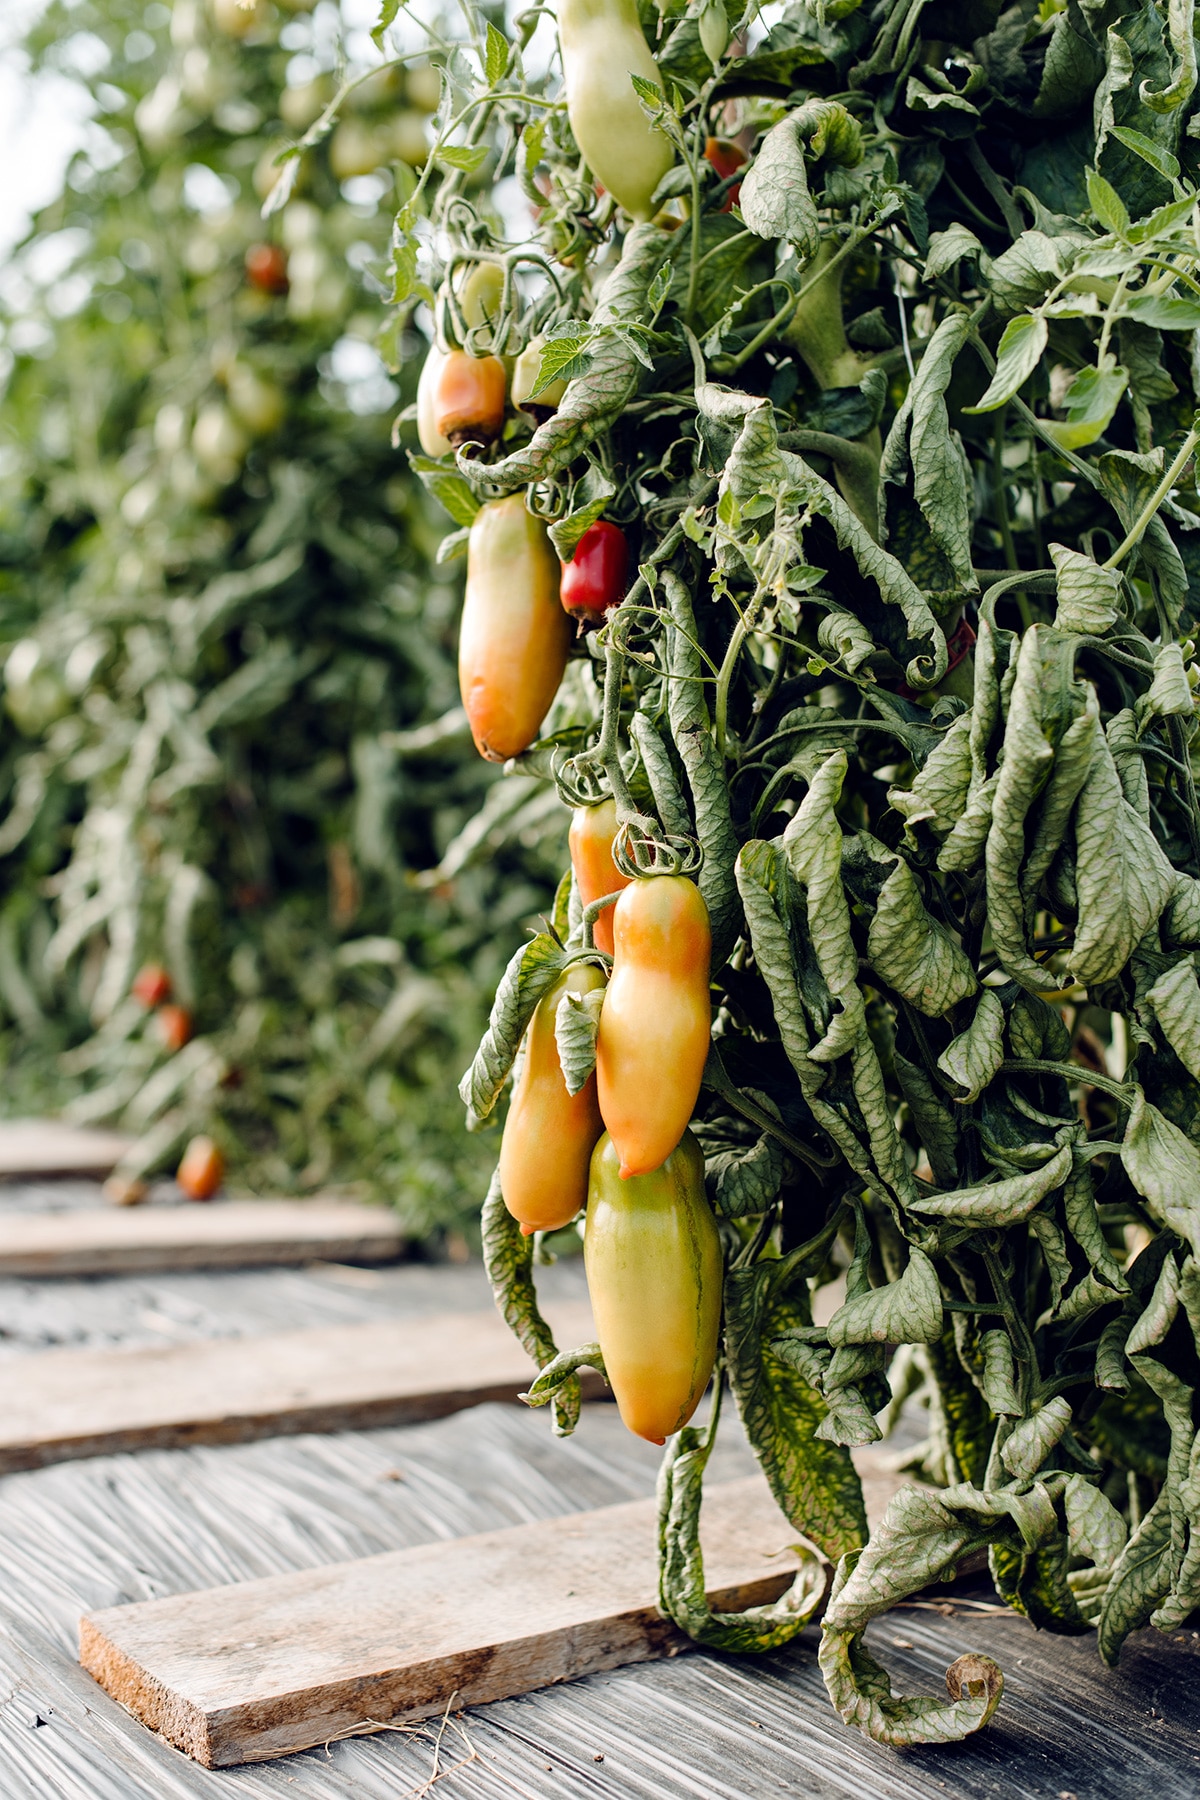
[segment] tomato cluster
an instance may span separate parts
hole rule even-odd
[[[585,1262],[600,1346],[623,1420],[634,1433],[659,1443],[689,1420],[712,1374],[720,1315],[721,1253],[716,1224],[705,1195],[703,1155],[687,1127],[698,1098],[710,1035],[709,978],[711,943],[707,906],[694,883],[682,875],[623,876],[612,857],[618,817],[613,800],[576,809],[569,836],[575,883],[584,906],[616,892],[618,898],[595,918],[595,948],[612,956],[609,979],[594,960],[573,961],[539,1003],[529,1028],[501,1148],[500,1183],[505,1204],[526,1233],[564,1227],[586,1206]],[[556,1036],[556,1015],[564,996],[602,992],[595,1071],[575,1095],[568,1092]]]

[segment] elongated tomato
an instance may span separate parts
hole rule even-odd
[[[594,1319],[607,1373],[625,1426],[637,1435],[658,1444],[688,1423],[711,1376],[716,1352],[721,1307],[722,1259],[718,1230],[704,1192],[704,1157],[694,1136],[688,1131],[663,1165],[650,1174],[622,1179],[616,1148],[606,1133],[592,1155],[585,1234],[585,1266]]]
[[[567,1225],[587,1203],[588,1175],[592,1151],[602,1131],[594,1074],[576,1095],[569,1095],[562,1072],[555,1034],[555,1012],[564,993],[584,994],[604,985],[605,976],[593,963],[572,965],[538,1004],[529,1028],[524,1060],[505,1125],[500,1155],[500,1182],[505,1205],[525,1230],[552,1230]]]
[[[612,856],[612,847],[617,829],[616,802],[611,798],[593,806],[581,806],[574,810],[569,833],[570,855],[582,905],[586,907],[590,902],[629,886],[630,879],[617,869]],[[613,909],[609,908],[599,914],[594,923],[594,942],[596,947],[610,956],[613,952]]]
[[[437,431],[435,424],[434,399],[435,391],[447,353],[435,343],[430,346],[422,367],[417,390],[417,424],[418,438],[424,455],[438,457],[448,454],[453,447],[448,439]]]
[[[522,493],[485,503],[475,516],[469,535],[467,580],[459,649],[460,691],[477,749],[490,761],[504,761],[531,745],[563,677],[571,639],[571,625],[558,600],[559,563],[542,522],[527,511]]]
[[[674,162],[674,152],[666,136],[649,122],[630,78],[633,74],[661,88],[664,84],[643,32],[635,0],[560,0],[558,10],[559,36],[571,129],[585,160],[602,185],[635,220],[648,220],[653,213],[652,194]]]
[[[694,1111],[709,1046],[711,1015],[709,992],[711,937],[707,907],[695,884],[683,876],[638,877],[623,891],[613,910],[614,964],[600,1020],[597,1049],[597,1081],[601,1115],[619,1154],[622,1177],[641,1176],[659,1167],[675,1149]]]

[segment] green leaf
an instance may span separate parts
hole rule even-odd
[[[657,116],[667,108],[667,102],[662,88],[655,83],[632,72],[630,78],[633,88],[645,107],[653,116]]]
[[[900,858],[882,887],[868,931],[867,960],[886,983],[923,1013],[934,1018],[975,992],[978,985],[974,970],[961,947],[944,926],[926,911],[916,879],[907,862]]]
[[[466,556],[469,546],[470,531],[468,527],[462,527],[447,534],[439,541],[435,561],[438,566],[447,565]]]
[[[1200,1082],[1200,990],[1192,958],[1187,958],[1167,970],[1149,990],[1146,997],[1170,1046],[1193,1078]]]
[[[438,163],[453,170],[469,173],[473,173],[482,168],[487,159],[489,152],[486,146],[473,146],[444,144],[436,147],[433,159]]]
[[[1049,1161],[1039,1168],[990,1183],[936,1196],[922,1196],[910,1202],[910,1208],[924,1215],[980,1226],[1003,1228],[1023,1221],[1045,1197],[1063,1184],[1070,1172],[1072,1156],[1070,1145],[1066,1145]]]
[[[1150,294],[1134,294],[1125,301],[1124,306],[1126,316],[1146,326],[1169,331],[1192,331],[1200,327],[1200,298]]]
[[[977,585],[972,571],[969,472],[960,442],[951,431],[945,397],[958,355],[967,339],[970,323],[966,313],[951,313],[940,323],[923,356],[916,375],[888,435],[880,467],[881,536],[886,540],[887,486],[905,484],[910,470],[914,497],[933,540],[949,562],[962,589],[974,590]]]
[[[1188,680],[1179,643],[1172,640],[1163,644],[1155,654],[1153,682],[1144,702],[1150,712],[1161,717],[1176,716],[1191,719],[1195,711],[1195,702]]]
[[[1182,168],[1177,157],[1153,139],[1129,127],[1114,126],[1110,134],[1137,155],[1166,180],[1175,182],[1179,177]]]
[[[785,1167],[785,1155],[777,1139],[764,1131],[752,1145],[722,1150],[706,1155],[706,1181],[715,1211],[725,1217],[734,1218],[763,1212],[774,1203],[778,1195]],[[765,1111],[778,1118],[778,1110],[767,1095],[752,1089],[746,1091],[749,1097]]]
[[[1120,599],[1121,578],[1119,572],[1101,567],[1092,558],[1061,544],[1051,543],[1049,551],[1056,573],[1057,606],[1054,623],[1056,629],[1086,635],[1102,635],[1114,625],[1121,616]]]
[[[982,1392],[991,1412],[1000,1416],[1019,1417],[1022,1409],[1016,1390],[1015,1365],[1012,1345],[1006,1331],[994,1329],[984,1333],[979,1343],[983,1358]]]
[[[805,259],[815,255],[820,240],[818,215],[809,191],[802,139],[793,114],[772,128],[762,140],[741,188],[740,209],[747,226],[758,236],[791,242]]]
[[[460,1096],[478,1120],[490,1116],[514,1062],[526,1028],[540,999],[556,981],[565,963],[565,953],[551,936],[541,933],[517,951],[508,964],[494,999],[487,1030],[470,1068],[463,1077],[459,1088]]]
[[[1103,370],[1087,367],[1076,373],[1064,399],[1065,421],[1045,421],[1045,430],[1062,449],[1075,450],[1088,446],[1100,438],[1109,425],[1128,385],[1128,373],[1123,367],[1114,366]]]
[[[596,1040],[605,989],[596,988],[581,994],[569,990],[563,993],[555,1012],[555,1034],[561,1070],[568,1093],[573,1096],[582,1090],[594,1071],[596,1059]]]
[[[378,19],[370,34],[377,48],[382,50],[383,46],[382,40],[388,29],[394,22],[400,10],[401,0],[382,0]]]
[[[1200,1149],[1175,1125],[1147,1100],[1141,1087],[1135,1087],[1122,1146],[1122,1157],[1126,1175],[1145,1200],[1154,1219],[1185,1237],[1195,1255],[1200,1255]]]
[[[971,780],[973,765],[971,745],[973,714],[968,711],[957,716],[921,766],[909,789],[889,788],[887,801],[906,821],[906,839],[915,848],[916,842],[915,826],[925,822],[936,836],[943,837],[949,833],[964,811]]]
[[[1001,1449],[1001,1459],[1006,1469],[1018,1480],[1031,1480],[1041,1469],[1047,1457],[1058,1443],[1071,1421],[1071,1407],[1063,1396],[1055,1396],[1046,1401],[1040,1409],[1016,1425]]]
[[[899,1280],[847,1301],[831,1318],[826,1331],[831,1346],[873,1343],[926,1343],[938,1340],[942,1330],[942,1294],[933,1262],[917,1248],[910,1247],[908,1265]]]
[[[1048,340],[1048,327],[1043,315],[1024,313],[1011,320],[1006,327],[999,345],[996,369],[987,391],[976,405],[963,409],[969,414],[980,414],[995,410],[1009,401],[1039,365]]]
[[[410,463],[425,487],[459,526],[469,527],[479,509],[479,503],[466,480],[455,469],[448,459],[444,462],[421,455],[410,455]]]
[[[1076,1474],[1069,1477],[1064,1490],[1064,1508],[1068,1525],[1068,1544],[1072,1555],[1089,1560],[1101,1569],[1111,1569],[1123,1551],[1127,1538],[1127,1528],[1124,1519],[1100,1489],[1086,1475]]]
[[[518,1396],[524,1403],[536,1409],[552,1402],[566,1384],[583,1368],[589,1368],[607,1377],[602,1353],[598,1343],[590,1343],[573,1350],[561,1352],[543,1366],[528,1390]]]
[[[601,518],[611,502],[611,495],[602,495],[587,505],[559,520],[549,528],[549,536],[561,561],[565,564],[571,560],[578,544],[586,532]]]
[[[781,1510],[794,1526],[828,1556],[836,1557],[866,1541],[867,1527],[860,1482],[846,1449],[817,1439],[817,1429],[826,1415],[826,1404],[807,1378],[781,1361],[770,1342],[789,1329],[811,1324],[804,1286],[788,1289],[786,1264],[769,1261],[727,1274],[725,1290],[725,1328],[730,1380],[744,1427]]]
[[[484,76],[489,87],[495,87],[500,83],[507,69],[509,57],[509,44],[502,33],[490,19],[487,24],[484,64]]]
[[[497,1168],[493,1175],[483,1207],[481,1223],[484,1264],[498,1308],[513,1333],[539,1368],[553,1364],[558,1354],[552,1334],[540,1311],[532,1276],[534,1239],[522,1235],[519,1225],[504,1205]],[[578,1420],[581,1404],[581,1390],[577,1375],[571,1373],[557,1388],[552,1400],[553,1429],[556,1436],[569,1436]]]
[[[956,221],[946,229],[933,234],[930,239],[929,252],[925,262],[924,277],[927,282],[931,282],[947,272],[965,257],[978,258],[982,255],[982,245],[974,233],[966,226]]]
[[[1086,179],[1088,199],[1092,212],[1103,229],[1123,239],[1128,232],[1130,221],[1125,205],[1110,183],[1094,169],[1088,171]]]
[[[920,1142],[925,1150],[935,1182],[941,1187],[953,1187],[957,1179],[958,1125],[953,1114],[923,1068],[910,1062],[897,1051],[893,1055],[894,1072]]]
[[[1141,1521],[1115,1567],[1105,1595],[1098,1628],[1098,1647],[1101,1658],[1109,1667],[1115,1666],[1125,1637],[1148,1622],[1155,1609],[1170,1590],[1172,1525],[1169,1495],[1164,1490]]]
[[[983,989],[970,1026],[956,1037],[938,1059],[938,1068],[965,1091],[961,1098],[965,1102],[973,1102],[992,1079],[1004,1059],[1003,1041],[1004,1013],[999,998],[992,989]]]
[[[659,1609],[697,1642],[728,1653],[763,1653],[788,1643],[805,1627],[824,1595],[825,1573],[818,1558],[802,1546],[794,1546],[801,1564],[793,1583],[777,1601],[736,1612],[713,1611],[707,1597],[699,1529],[703,1474],[713,1447],[714,1432],[685,1427],[671,1442],[660,1472],[658,1494],[659,1557]]]
[[[1074,975],[1086,984],[1115,978],[1165,907],[1175,888],[1175,873],[1148,826],[1124,797],[1111,750],[1104,738],[1098,738],[1090,771],[1076,805],[1075,820],[1078,921],[1070,962]]]

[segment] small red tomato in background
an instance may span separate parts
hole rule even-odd
[[[176,1175],[177,1184],[188,1198],[195,1201],[210,1200],[221,1186],[225,1175],[224,1158],[218,1145],[208,1136],[198,1135],[189,1141]]]
[[[154,1022],[157,1033],[164,1047],[173,1053],[182,1049],[193,1036],[193,1017],[188,1009],[175,1004],[160,1006]]]
[[[583,625],[602,623],[607,612],[624,598],[627,585],[628,547],[624,532],[612,522],[600,520],[588,527],[580,539],[570,561],[563,565],[560,583],[560,597],[563,608]]]
[[[740,146],[730,140],[718,137],[709,137],[706,141],[704,155],[719,178],[723,180],[731,176],[748,161],[747,156]],[[730,212],[739,199],[741,186],[740,181],[729,190],[721,208],[722,212]]]
[[[132,994],[148,1010],[162,1005],[170,997],[171,987],[170,977],[160,963],[148,963],[139,972],[132,983]]]
[[[287,255],[283,247],[273,244],[259,243],[250,246],[245,253],[244,263],[246,278],[250,285],[262,292],[271,295],[282,295],[287,293],[289,285]]]

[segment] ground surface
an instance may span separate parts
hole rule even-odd
[[[118,1709],[75,1664],[75,1632],[81,1611],[359,1556],[652,1493],[658,1453],[625,1433],[612,1406],[590,1406],[574,1439],[554,1441],[545,1415],[497,1405],[406,1428],[98,1458],[0,1478],[0,1793],[4,1800],[268,1800],[400,1800],[432,1792],[442,1800],[752,1800],[784,1793],[816,1800],[1178,1800],[1200,1794],[1200,1634],[1138,1634],[1115,1674],[1102,1670],[1091,1639],[1048,1638],[992,1605],[983,1585],[894,1612],[871,1632],[901,1691],[937,1691],[946,1664],[970,1648],[992,1654],[1005,1670],[1007,1691],[995,1724],[966,1745],[896,1754],[865,1743],[831,1713],[816,1666],[814,1632],[784,1653],[753,1664],[695,1652],[492,1705],[448,1723],[437,1745],[437,1725],[348,1741],[262,1766],[207,1773],[157,1741]],[[57,1282],[0,1281],[0,1356],[19,1380],[18,1355],[64,1345],[176,1342],[491,1304],[480,1268],[407,1265],[379,1271],[335,1267]],[[0,1187],[0,1206],[98,1204],[99,1188],[77,1182]],[[714,1478],[750,1472],[749,1451],[725,1426]],[[546,1289],[570,1298],[583,1290],[578,1262],[544,1272]]]

